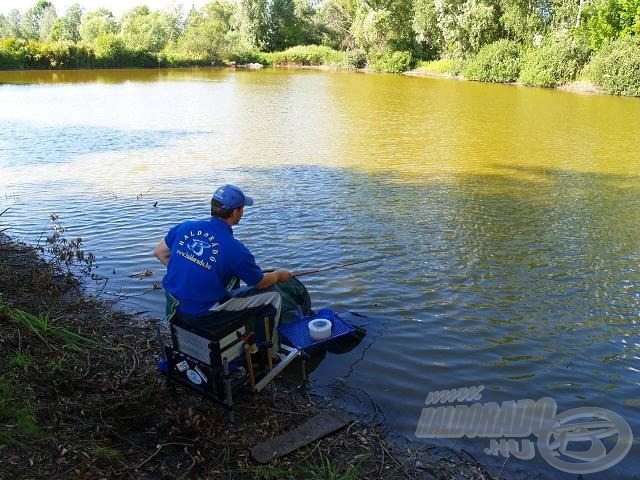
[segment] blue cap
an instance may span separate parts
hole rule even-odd
[[[235,209],[244,206],[249,206],[253,205],[253,199],[250,197],[245,195],[239,187],[228,184],[220,187],[214,192],[212,199],[221,202],[224,207],[228,209]]]

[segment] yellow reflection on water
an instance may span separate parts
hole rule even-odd
[[[71,155],[61,163],[0,166],[3,178],[17,184],[43,178],[84,182],[91,188],[132,192],[161,178],[187,179],[201,176],[204,171],[256,166],[260,168],[307,165],[355,169],[374,174],[385,174],[394,182],[456,182],[468,176],[507,177],[522,181],[549,182],[566,171],[616,176],[620,186],[639,186],[640,100],[542,89],[394,75],[307,71],[147,70],[114,71],[44,72],[0,72],[0,82],[20,84],[0,86],[1,122],[23,122],[27,136],[30,124],[60,127],[81,125],[91,136],[91,128],[117,132],[169,132],[163,144],[126,145],[126,140],[106,149]],[[75,139],[66,139],[72,152]]]

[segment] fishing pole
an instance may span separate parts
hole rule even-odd
[[[383,257],[377,257],[369,259],[346,263],[338,265],[306,271],[301,272],[292,274],[292,277],[298,277],[316,273],[345,267],[374,261],[383,260],[401,255],[399,254],[394,254]]]

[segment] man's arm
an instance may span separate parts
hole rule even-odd
[[[170,250],[166,243],[164,239],[155,246],[154,250],[154,254],[158,259],[161,262],[165,265],[167,265],[169,261],[170,255]]]
[[[283,282],[288,280],[293,277],[290,272],[286,270],[275,270],[275,271],[264,273],[262,280],[255,285],[255,289],[262,289],[267,288],[279,282]]]

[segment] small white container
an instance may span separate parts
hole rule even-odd
[[[310,321],[308,325],[310,337],[316,341],[322,340],[331,337],[332,322],[326,319],[315,319]]]

